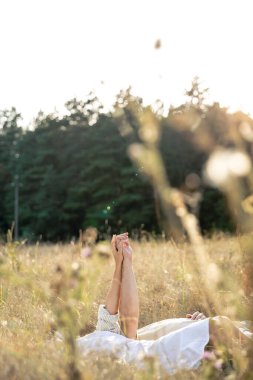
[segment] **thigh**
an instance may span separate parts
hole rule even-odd
[[[169,333],[180,329],[191,324],[195,323],[195,321],[190,320],[186,318],[172,318],[174,319],[169,319],[158,321],[143,327],[137,330],[137,333],[138,339],[151,340],[157,339]]]

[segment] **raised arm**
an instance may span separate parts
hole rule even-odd
[[[123,233],[125,234],[118,235],[117,238],[114,234],[111,242],[112,250],[112,251],[114,258],[115,263],[115,267],[112,280],[111,285],[106,298],[106,302],[105,304],[106,308],[111,315],[116,314],[118,313],[120,300],[121,285],[122,277],[122,272],[123,254],[117,250],[117,244],[120,242],[125,242],[128,236],[127,233]]]
[[[123,253],[122,276],[121,293],[119,310],[120,314],[120,321],[121,329],[128,338],[136,339],[137,335],[138,324],[139,314],[139,302],[137,286],[135,276],[133,271],[132,262],[132,251],[127,238],[127,241],[121,241],[119,245],[119,250]]]

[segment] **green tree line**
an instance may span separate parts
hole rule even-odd
[[[160,131],[159,147],[163,158],[168,177],[172,185],[178,187],[189,201],[189,207],[199,214],[201,228],[206,232],[216,230],[232,231],[234,227],[223,195],[217,190],[208,186],[203,179],[203,169],[211,148],[218,145],[226,146],[230,144],[231,115],[217,103],[206,105],[204,100],[205,90],[201,91],[196,80],[191,89],[186,94],[188,99],[179,107],[171,107],[166,116],[162,104],[158,102],[154,107],[144,105],[141,99],[132,95],[129,89],[119,93],[112,111],[105,112],[97,97],[92,94],[84,101],[73,99],[66,103],[66,111],[65,115],[38,113],[32,129],[19,127],[21,115],[14,109],[0,111],[0,232],[3,236],[14,221],[14,196],[15,182],[19,187],[19,229],[20,237],[35,240],[41,238],[47,241],[68,240],[79,235],[79,230],[91,226],[96,227],[102,233],[118,232],[124,230],[133,231],[139,234],[141,230],[158,233],[162,232],[164,224],[162,211],[156,201],[156,196],[146,177],[133,165],[128,155],[128,148],[131,143],[141,141],[141,124],[138,116],[148,109],[159,123]],[[191,121],[192,114],[197,114],[204,123],[202,127],[193,128]],[[240,118],[249,118],[241,113]],[[237,113],[232,120],[239,118]],[[189,126],[185,120],[186,114]]]

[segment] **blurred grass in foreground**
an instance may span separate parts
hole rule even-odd
[[[71,341],[76,333],[82,335],[94,331],[98,305],[104,301],[113,270],[113,261],[95,254],[87,259],[80,259],[79,245],[27,246],[16,246],[15,251],[19,259],[19,271],[14,273],[12,267],[12,261],[8,256],[9,246],[1,246],[0,321],[0,379],[68,379],[72,378],[91,379],[141,379],[166,378],[158,364],[150,359],[147,363],[147,372],[119,363],[117,359],[107,355],[95,354],[82,358],[74,350],[70,353]],[[158,320],[174,317],[184,317],[186,313],[198,310],[209,313],[211,305],[206,303],[206,296],[202,277],[196,269],[196,259],[189,244],[151,240],[147,242],[133,243],[135,255],[134,262],[140,298],[140,327]],[[213,298],[220,307],[220,312],[234,320],[242,320],[251,298],[244,293],[242,250],[250,235],[235,237],[217,235],[210,239],[206,239],[204,243],[209,254],[222,276],[216,278],[216,291]],[[217,359],[205,361],[197,371],[179,373],[172,378],[179,379],[208,379],[223,378],[224,373],[217,369]],[[235,369],[230,375],[230,379],[237,379],[247,372],[248,361],[246,352],[242,351],[236,354]],[[54,329],[60,330],[65,338],[65,345],[54,338]],[[221,358],[227,347],[219,347]]]
[[[231,299],[231,309],[234,309],[234,317],[240,312],[241,320],[253,320],[253,314],[253,241],[252,237],[253,227],[253,182],[252,151],[252,135],[242,133],[246,126],[251,133],[253,125],[246,123],[244,116],[239,113],[228,117],[226,138],[222,139],[223,122],[218,129],[218,139],[213,128],[209,128],[203,109],[206,107],[196,92],[198,104],[189,103],[177,110],[173,110],[168,116],[176,129],[188,130],[190,139],[205,151],[207,158],[201,173],[201,181],[219,189],[224,195],[228,204],[230,212],[235,224],[238,235],[248,233],[248,238],[241,246],[241,260],[242,264],[241,273],[242,281],[231,273],[227,274],[225,268],[220,268],[209,251],[202,236],[197,213],[187,207],[187,199],[181,189],[172,186],[170,182],[170,174],[166,170],[159,147],[161,132],[159,117],[153,113],[150,107],[141,110],[133,104],[131,111],[132,115],[139,126],[139,136],[141,141],[130,144],[128,151],[131,159],[149,180],[156,195],[157,206],[163,213],[166,219],[165,230],[168,236],[173,236],[178,242],[188,238],[192,251],[192,259],[191,268],[202,289],[202,305],[210,316],[212,310],[217,315],[224,315],[222,304],[216,295],[220,290],[220,286],[225,286],[234,295]],[[244,349],[235,346],[231,339],[231,331],[226,329],[224,337],[218,337],[214,343],[215,353],[223,351],[220,359],[233,357],[234,368],[239,370],[240,378],[249,378],[253,372],[253,364],[249,359],[253,352],[253,342],[249,343]],[[129,124],[126,112],[119,105],[118,116],[122,124]],[[247,305],[242,306],[236,296],[241,293],[248,297]],[[197,178],[196,173],[191,173],[192,178]],[[231,319],[235,319],[232,315],[228,315]],[[197,182],[201,182],[199,177]]]

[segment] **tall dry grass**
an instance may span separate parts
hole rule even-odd
[[[150,359],[147,363],[147,371],[138,370],[133,366],[127,366],[107,355],[95,354],[81,358],[72,345],[73,337],[91,332],[95,329],[98,305],[104,302],[113,271],[113,260],[99,255],[95,250],[91,258],[80,258],[80,249],[79,245],[26,246],[8,244],[1,247],[0,314],[0,379],[37,379],[141,379],[167,378],[158,363]],[[210,304],[206,302],[206,295],[202,276],[195,269],[198,265],[191,246],[188,242],[179,243],[151,240],[147,242],[133,242],[134,254],[134,264],[140,299],[140,327],[158,320],[174,317],[184,317],[186,313],[199,310],[212,315]],[[244,315],[250,299],[244,292],[242,249],[249,236],[236,237],[217,235],[205,241],[205,246],[215,265],[213,277],[216,282],[216,292],[213,296],[215,304],[219,304],[222,314],[234,319],[241,319]],[[219,360],[224,360],[230,348],[220,346],[220,357],[212,361],[205,361],[197,371],[179,373],[172,378],[179,379],[225,378],[225,373],[218,369]],[[247,372],[247,352],[242,350],[238,357],[238,351],[234,363],[234,369],[230,374],[231,379],[242,378]],[[57,340],[55,330],[62,331],[64,342]],[[109,242],[103,244],[109,248]],[[13,261],[19,265],[13,267]]]

